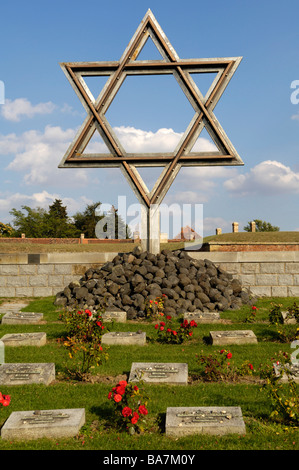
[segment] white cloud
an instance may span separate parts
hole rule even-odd
[[[57,126],[46,126],[43,132],[32,130],[27,131],[19,136],[15,134],[10,134],[6,136],[0,136],[0,154],[5,155],[13,154],[14,157],[6,169],[24,173],[23,180],[26,184],[48,185],[61,185],[65,186],[76,185],[85,185],[88,181],[86,170],[80,169],[69,170],[67,174],[62,170],[58,169],[58,165],[68,146],[76,133],[73,129],[68,129],[64,130]]]
[[[62,200],[62,204],[67,207],[68,215],[71,215],[78,211],[83,210],[87,204],[91,204],[92,201],[83,196],[75,199],[68,197],[64,197],[56,193],[52,193],[52,194],[45,190],[42,191],[34,193],[30,195],[17,192],[13,194],[0,194],[0,220],[3,222],[7,222],[11,221],[11,216],[6,215],[14,208],[21,210],[21,206],[28,206],[32,208],[40,207],[48,210],[49,205],[53,203],[56,198]]]
[[[9,121],[18,122],[23,117],[27,117],[31,118],[35,116],[35,115],[48,114],[52,113],[56,107],[52,102],[40,103],[36,105],[32,105],[26,98],[18,98],[14,100],[6,99],[4,104],[1,108],[1,113],[4,118]]]
[[[224,187],[230,192],[239,196],[253,195],[256,194],[269,195],[293,193],[294,194],[299,193],[299,172],[295,172],[289,167],[280,162],[268,160],[262,162],[254,167],[247,173],[238,175],[224,182]]]

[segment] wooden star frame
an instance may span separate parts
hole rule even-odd
[[[60,64],[63,70],[87,112],[87,116],[60,164],[58,168],[97,167],[120,167],[141,203],[147,207],[160,204],[182,166],[244,165],[242,161],[213,113],[215,107],[241,60],[242,57],[205,59],[180,59],[152,13],[149,9],[119,61],[107,62],[73,62]],[[119,89],[128,75],[150,75],[173,74],[194,109],[195,114],[173,153],[134,154],[126,152],[116,136],[105,115]],[[153,189],[150,192],[136,168],[147,166],[159,166],[164,168]],[[193,146],[204,128],[208,131],[218,150],[214,152],[192,152]],[[110,154],[84,154],[85,149],[96,130],[98,131],[109,150]],[[217,73],[206,95],[202,95],[191,76],[192,73],[213,73]],[[83,79],[89,76],[108,76],[107,81],[99,96],[95,99]],[[140,53],[150,36],[162,56],[162,60],[137,60]]]

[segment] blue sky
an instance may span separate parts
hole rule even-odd
[[[233,220],[239,222],[240,230],[252,219],[263,219],[285,230],[299,230],[298,208],[299,182],[299,97],[291,87],[292,82],[299,80],[299,39],[298,20],[299,6],[297,1],[216,0],[211,2],[165,0],[161,1],[116,1],[111,2],[66,0],[16,1],[1,4],[0,57],[0,79],[5,87],[5,103],[0,105],[0,221],[11,222],[10,210],[24,205],[48,207],[56,197],[67,204],[69,215],[96,201],[117,205],[118,196],[126,196],[128,206],[138,202],[119,169],[57,169],[58,165],[86,115],[80,102],[59,66],[59,62],[119,60],[149,7],[180,58],[243,57],[242,61],[215,109],[215,115],[244,162],[244,167],[182,168],[163,201],[166,205],[203,204],[203,236],[213,234],[217,226],[230,233]],[[134,138],[142,146],[151,131],[156,138],[161,137],[160,129],[171,129],[160,142],[183,132],[190,120],[190,107],[177,84],[170,80],[146,82],[148,77],[139,77],[142,82],[125,81],[107,114],[110,124],[121,129],[125,138]],[[159,170],[141,174],[150,183]],[[101,83],[94,82],[91,87],[101,92]],[[154,106],[159,106],[159,114],[154,112]],[[162,219],[161,230],[166,231]],[[154,54],[149,47],[148,54]]]

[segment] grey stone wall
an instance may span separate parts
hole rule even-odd
[[[88,268],[101,265],[112,259],[118,253],[80,253],[76,254],[68,253],[49,253],[40,255],[14,254],[0,254],[0,297],[43,297],[55,295],[72,281],[79,280]],[[249,287],[253,294],[263,297],[273,296],[278,297],[299,296],[299,252],[288,252],[188,252],[193,257],[199,259],[208,259],[225,269],[241,281],[244,287]]]

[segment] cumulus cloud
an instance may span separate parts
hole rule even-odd
[[[28,206],[32,208],[40,207],[47,210],[49,206],[53,203],[56,198],[62,200],[62,204],[67,207],[68,214],[71,215],[78,211],[83,210],[87,204],[91,204],[92,201],[83,196],[79,198],[64,197],[57,193],[50,193],[44,189],[43,191],[34,193],[30,195],[18,192],[14,193],[5,193],[0,194],[0,220],[6,222],[11,221],[11,216],[8,216],[9,211],[15,208],[19,210],[23,206]]]
[[[67,175],[61,170],[57,168],[60,161],[75,134],[74,129],[68,129],[64,130],[57,126],[46,126],[43,132],[35,130],[30,130],[23,133],[21,135],[11,134],[4,136],[0,134],[0,155],[9,155],[13,153],[14,157],[6,168],[10,170],[24,173],[23,180],[26,184],[47,185],[45,184],[66,186],[73,185],[82,185],[87,184],[88,180],[86,171],[82,169],[74,170]]]
[[[36,115],[49,114],[53,112],[56,107],[52,102],[39,103],[36,105],[32,105],[28,99],[24,98],[18,98],[14,100],[6,99],[4,104],[1,108],[1,113],[3,117],[7,120],[11,121],[16,122],[20,121],[22,117],[26,117],[31,118]]]
[[[58,126],[53,126],[47,125],[43,132],[35,130],[29,130],[20,135],[13,133],[6,135],[0,135],[0,155],[9,155],[13,153],[14,157],[7,167],[8,170],[24,172],[23,181],[28,184],[40,184],[40,185],[63,182],[63,184],[67,184],[64,173],[61,177],[62,170],[56,169],[59,163],[73,139],[76,131],[72,129],[65,130]],[[173,131],[172,129],[159,129],[156,133],[128,127],[115,128],[115,131],[124,146],[126,151],[134,153],[163,152],[171,152],[178,143],[182,135]],[[107,153],[107,147],[95,133],[95,137],[86,148],[85,153]],[[82,185],[87,184],[87,174],[85,170],[73,170],[71,182]],[[214,145],[204,138],[200,138],[196,144],[199,150],[211,150]],[[194,175],[194,169],[191,174]]]
[[[240,196],[244,196],[256,194],[269,195],[282,194],[299,193],[299,172],[295,172],[289,167],[280,162],[268,160],[262,162],[254,167],[247,173],[238,175],[224,182],[224,187],[231,193]]]

